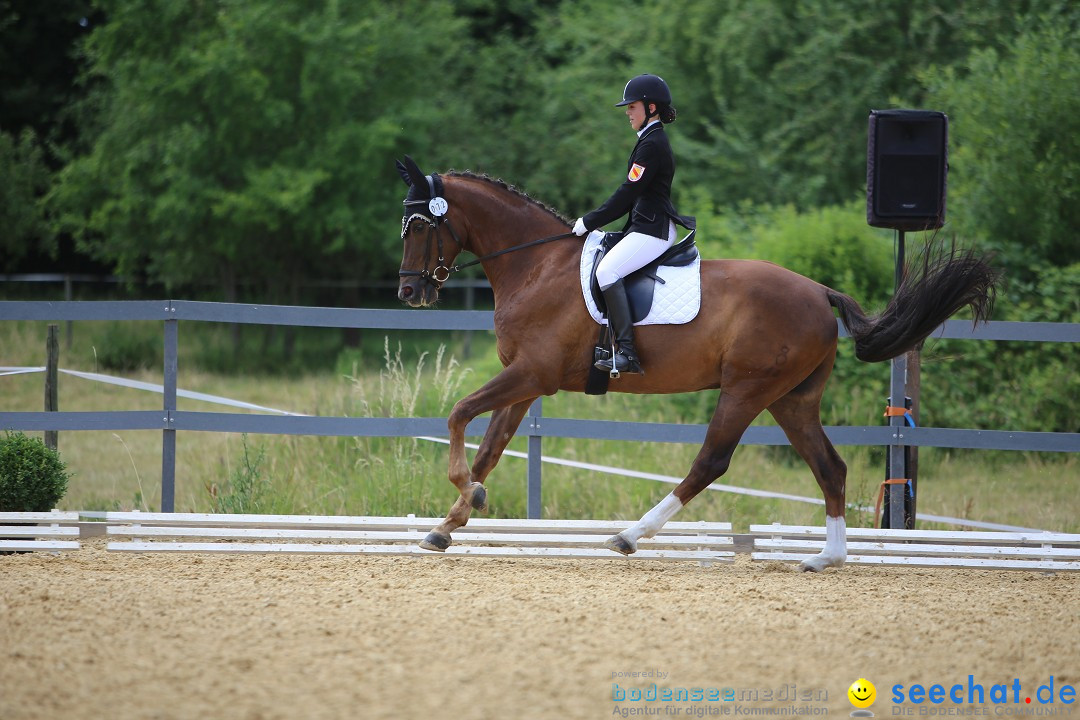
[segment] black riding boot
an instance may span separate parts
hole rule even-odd
[[[607,307],[608,324],[616,347],[613,366],[618,373],[626,372],[644,374],[639,362],[633,339],[633,325],[623,280],[621,279],[601,291]],[[595,368],[612,373],[612,358],[608,356],[596,361]]]

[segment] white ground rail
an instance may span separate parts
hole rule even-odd
[[[0,513],[0,551],[66,551],[79,549],[79,513],[54,510],[50,512],[18,512]]]
[[[453,544],[443,553],[422,550],[417,545],[441,519],[434,518],[394,517],[297,516],[113,512],[105,513],[109,551],[172,552],[375,554],[388,555],[516,557],[546,557],[627,560],[602,546],[607,538],[634,523],[627,521],[474,519],[453,534]],[[735,550],[730,523],[671,522],[654,538],[640,540],[639,549],[629,560],[689,560],[703,562],[732,562]]]
[[[848,528],[847,532],[848,548],[847,563],[894,566],[941,567],[985,569],[1064,571],[1080,571],[1080,534],[1041,532],[971,532]],[[750,525],[750,532],[754,537],[753,560],[802,560],[821,551],[825,542],[825,527],[771,525]]]

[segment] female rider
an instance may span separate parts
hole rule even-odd
[[[607,316],[616,349],[614,356],[602,358],[594,364],[598,369],[610,372],[613,365],[620,372],[643,373],[634,343],[633,326],[623,281],[627,275],[649,263],[671,247],[676,237],[676,224],[689,229],[695,228],[695,218],[679,215],[669,198],[675,167],[672,151],[663,124],[674,122],[676,115],[669,88],[663,79],[655,75],[644,74],[631,79],[625,86],[622,101],[615,106],[622,106],[639,138],[629,158],[626,178],[610,198],[595,210],[576,220],[573,230],[580,237],[629,213],[621,239],[603,258],[597,268],[596,276],[607,307]]]

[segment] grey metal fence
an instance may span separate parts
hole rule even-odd
[[[445,418],[361,418],[258,415],[237,413],[179,411],[177,405],[179,321],[404,330],[493,330],[492,311],[381,310],[236,304],[166,300],[160,301],[96,301],[78,302],[0,301],[0,320],[61,321],[114,320],[154,320],[164,322],[164,399],[162,411],[34,412],[0,411],[0,428],[25,431],[114,430],[161,430],[163,434],[161,489],[162,512],[174,511],[176,432],[183,431],[383,437],[447,436]],[[828,426],[825,430],[834,444],[1080,452],[1080,433],[1063,433],[886,426]],[[536,400],[517,433],[528,437],[528,517],[541,516],[541,439],[545,437],[701,444],[705,440],[706,424],[644,423],[543,417],[541,399]],[[1080,323],[991,322],[972,330],[970,322],[948,321],[932,335],[936,338],[1080,343]],[[780,427],[749,427],[742,439],[743,444],[780,445],[789,444]],[[483,435],[489,419],[477,418],[467,427],[468,436]],[[847,336],[846,329],[840,324],[840,335]]]

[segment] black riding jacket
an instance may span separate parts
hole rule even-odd
[[[678,214],[670,199],[671,187],[675,169],[673,153],[662,123],[657,122],[648,128],[639,138],[628,161],[626,179],[609,199],[595,210],[583,216],[583,224],[590,232],[630,213],[622,232],[640,232],[654,237],[667,238],[669,219],[688,230],[696,227],[695,218]]]

